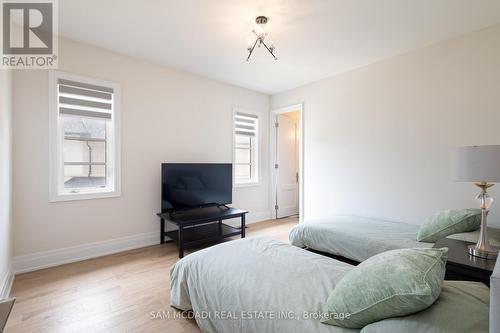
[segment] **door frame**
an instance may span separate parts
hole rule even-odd
[[[275,123],[279,114],[287,113],[295,111],[299,111],[299,125],[300,129],[299,134],[299,207],[299,222],[304,221],[304,146],[305,140],[304,111],[304,107],[303,103],[296,104],[271,110],[270,121],[270,163],[271,187],[271,195],[270,199],[271,203],[271,208],[273,219],[276,219],[275,209],[277,192],[277,178],[278,172],[275,168],[277,152],[276,131]]]

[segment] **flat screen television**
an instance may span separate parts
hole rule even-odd
[[[161,172],[162,186],[162,212],[181,209],[194,208],[215,205],[223,205],[232,203],[232,164],[207,164],[175,163],[163,163]]]

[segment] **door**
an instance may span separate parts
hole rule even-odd
[[[277,145],[276,149],[277,153],[276,160],[277,167],[276,178],[276,218],[280,218],[299,214],[299,144],[298,140],[299,118],[298,112],[282,113],[277,116],[277,120],[276,141]]]

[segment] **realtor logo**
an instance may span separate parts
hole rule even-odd
[[[7,69],[42,69],[57,68],[57,29],[56,4],[55,0],[46,0],[42,1],[36,0],[27,1],[17,0],[1,0],[2,31],[1,36],[2,40],[1,45],[2,47],[0,68]]]

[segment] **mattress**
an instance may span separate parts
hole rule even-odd
[[[178,261],[171,271],[171,305],[181,310],[193,310],[199,327],[203,332],[214,333],[255,332],[283,332],[352,333],[360,331],[322,324],[315,316],[323,312],[323,307],[330,292],[340,280],[353,266],[283,243],[260,237],[251,237],[221,244],[193,253]],[[252,320],[251,315],[259,317]]]
[[[320,317],[325,311],[324,305],[330,293],[336,285],[354,266],[283,243],[260,237],[253,237],[224,243],[193,253],[178,261],[171,269],[171,305],[180,310],[193,310],[196,321],[201,330],[206,333],[300,332],[339,333],[409,332],[419,328],[414,332],[439,333],[469,333],[473,327],[475,332],[488,333],[488,314],[489,290],[484,284],[475,282],[445,281],[442,293],[436,303],[428,309],[409,316],[388,319],[365,326],[362,330],[337,327],[320,323]],[[467,318],[467,323],[463,323],[463,318]]]
[[[387,221],[378,219],[348,216],[341,216],[325,220],[318,220],[300,224],[296,226],[290,231],[289,236],[291,244],[298,247],[305,247],[324,252],[345,257],[356,261],[361,262],[374,255],[390,250],[405,248],[414,248],[418,247],[429,248],[433,247],[433,243],[420,242],[416,241],[419,226],[405,223]]]
[[[350,216],[339,216],[334,218],[312,221],[297,225],[290,231],[289,236],[291,244],[300,247],[305,247],[327,253],[340,256],[360,262],[365,260],[372,256],[385,251],[404,248],[427,247],[433,247],[434,243],[416,241],[417,236],[420,226],[401,222],[388,221],[379,219]],[[449,238],[472,242],[476,242],[479,235],[479,230],[474,232],[459,233],[448,236]],[[491,245],[500,246],[500,229],[488,228],[488,233]]]

